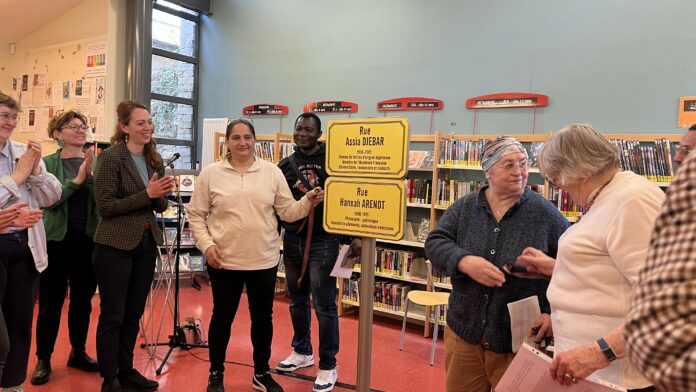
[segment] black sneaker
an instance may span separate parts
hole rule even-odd
[[[210,373],[206,392],[224,392],[224,385],[223,381],[224,375],[222,371],[214,371]]]
[[[156,390],[159,386],[158,382],[153,380],[148,379],[142,375],[135,369],[131,369],[126,371],[120,371],[118,376],[121,386],[125,389],[129,388],[134,389],[141,391],[151,391]]]
[[[266,372],[260,375],[256,374],[253,375],[252,384],[253,389],[265,392],[283,392],[282,388],[279,384],[274,381],[269,372]]]
[[[36,366],[29,382],[33,385],[42,385],[48,382],[52,370],[50,363],[50,357],[45,359],[38,359]]]
[[[92,358],[84,351],[71,350],[71,352],[67,364],[68,367],[75,368],[88,372],[98,372],[98,363]]]

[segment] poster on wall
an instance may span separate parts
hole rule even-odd
[[[680,98],[679,107],[678,126],[683,128],[687,128],[696,123],[696,96],[685,96]]]
[[[108,42],[104,41],[88,44],[87,45],[86,70],[86,77],[106,77],[107,54],[106,50]]]

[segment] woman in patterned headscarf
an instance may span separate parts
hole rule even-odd
[[[544,280],[531,280],[503,274],[501,267],[514,261],[527,246],[542,247],[547,254],[556,254],[558,239],[568,226],[568,222],[552,204],[526,186],[528,174],[528,156],[523,146],[513,138],[502,137],[491,141],[483,149],[482,166],[488,183],[477,192],[473,192],[456,201],[444,214],[435,230],[430,233],[425,245],[427,256],[437,268],[451,277],[452,287],[447,316],[447,327],[445,333],[447,391],[490,391],[498,382],[514,357],[507,304],[534,295],[538,296],[542,312],[549,312],[549,304],[545,295],[548,282]]]

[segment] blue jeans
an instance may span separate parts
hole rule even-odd
[[[301,287],[297,288],[297,279],[301,271],[303,250],[305,245],[305,239],[287,231],[284,238],[284,261],[288,292],[290,299],[290,311],[294,332],[292,346],[298,354],[309,355],[313,353],[310,335],[311,328],[310,293],[312,298],[319,326],[319,368],[325,370],[335,369],[336,365],[336,355],[339,349],[339,338],[338,315],[336,301],[337,295],[336,278],[329,276],[337,257],[339,248],[339,238],[335,235],[324,233],[313,237],[310,248],[309,260],[306,274],[302,281]]]

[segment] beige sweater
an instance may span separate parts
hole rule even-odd
[[[292,222],[307,216],[311,205],[306,196],[296,202],[280,169],[272,163],[257,158],[245,174],[240,174],[226,159],[212,164],[202,170],[196,182],[192,198],[188,208],[189,224],[197,246],[204,253],[211,245],[216,245],[220,248],[223,259],[222,268],[232,270],[255,270],[271,268],[279,263],[279,238],[274,211],[285,221]]]

